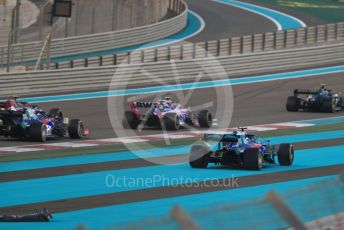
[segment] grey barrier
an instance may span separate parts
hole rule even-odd
[[[71,60],[60,62],[51,63],[50,69],[54,69],[96,66],[114,65],[124,61],[129,64],[140,63],[146,63],[162,61],[167,61],[171,59],[184,60],[207,57],[208,55],[217,56],[223,56],[239,54],[244,54],[275,50],[288,49],[288,48],[310,46],[322,43],[344,40],[344,22],[334,24],[322,25],[314,27],[309,27],[292,30],[279,31],[245,36],[203,42],[199,42],[194,44],[182,44],[163,47],[152,49],[148,49],[140,50],[128,53],[122,53],[105,55],[87,58],[78,58]],[[201,52],[197,52],[198,48],[202,48]],[[42,64],[41,69],[45,68]]]
[[[204,68],[213,73],[220,71],[214,67],[213,63],[216,62],[223,66],[226,72],[226,76],[219,76],[222,79],[245,76],[252,74],[264,73],[294,69],[309,68],[325,65],[341,64],[344,60],[344,43],[335,42],[321,45],[299,48],[291,48],[246,54],[242,54],[219,57],[215,59],[210,57],[185,60],[164,61],[140,64],[122,64],[118,72],[118,66],[111,66],[50,70],[19,72],[7,74],[0,74],[0,97],[5,98],[14,94],[23,95],[40,95],[45,94],[75,92],[77,91],[104,90],[108,89],[111,84],[116,84],[121,87],[129,87],[151,85],[151,79],[147,79],[145,74],[136,70],[140,68],[158,78],[160,82],[167,84],[176,84],[176,77],[185,82],[193,82],[200,71]],[[172,66],[176,67],[178,71],[178,76],[175,76]],[[127,78],[129,82],[123,83]],[[116,77],[114,75],[117,70]]]
[[[177,13],[177,16],[149,25],[109,32],[79,36],[57,39],[52,39],[50,47],[50,54],[51,58],[82,54],[131,46],[148,42],[164,38],[174,34],[182,30],[186,26],[187,22],[188,8],[183,0],[169,0],[169,9]],[[0,65],[4,66],[7,62],[7,53],[11,54],[10,59],[10,63],[23,64],[24,62],[36,60],[42,48],[44,41],[40,41],[36,42],[22,43],[11,45],[9,53],[7,47],[0,47]]]

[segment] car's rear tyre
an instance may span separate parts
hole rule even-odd
[[[250,149],[246,149],[243,154],[243,163],[244,169],[251,170],[260,170],[263,166],[263,156],[261,152],[260,152],[258,148],[248,148]]]
[[[69,124],[68,129],[68,133],[70,137],[70,138],[75,139],[80,139],[83,135],[84,129],[83,122],[79,119],[72,119]]]
[[[180,126],[180,122],[177,114],[175,113],[169,113],[165,114],[164,118],[164,122],[166,129],[167,130],[174,131],[179,130]]]
[[[294,158],[294,149],[292,145],[288,143],[282,143],[284,144],[280,144],[279,149],[277,155],[279,164],[283,166],[289,166],[293,164]]]
[[[201,110],[198,115],[198,120],[200,127],[204,128],[208,128],[212,126],[212,114],[207,110]]]
[[[193,147],[192,145],[191,151],[189,157],[189,163],[192,168],[207,168],[208,164],[209,150],[206,146],[198,145],[194,145]]]
[[[287,99],[286,107],[287,111],[291,112],[295,112],[298,111],[301,105],[300,104],[300,99],[294,96],[289,96]]]
[[[47,139],[47,129],[45,125],[41,123],[34,123],[36,124],[32,124],[29,128],[29,136],[30,140],[40,142],[45,142]]]
[[[130,111],[125,111],[124,117],[122,121],[122,124],[124,128],[131,129],[137,129],[138,125],[140,124],[140,120],[139,120],[134,112]]]
[[[57,121],[63,121],[63,115],[62,111],[58,108],[52,108],[54,109],[50,109],[48,113],[48,116],[53,118]]]
[[[323,112],[334,113],[336,112],[336,106],[334,98],[330,97],[329,98],[325,98],[323,101],[321,109]]]

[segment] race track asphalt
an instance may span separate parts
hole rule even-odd
[[[221,39],[231,37],[261,33],[275,31],[277,28],[274,23],[267,19],[263,17],[248,11],[230,6],[207,0],[187,0],[187,5],[188,3],[190,9],[200,15],[204,20],[206,24],[205,29],[199,34],[187,40],[189,41],[194,42]]]
[[[286,111],[285,106],[286,98],[293,93],[294,88],[317,88],[321,83],[326,83],[328,88],[333,88],[339,91],[344,91],[342,73],[289,80],[283,80],[233,86],[232,88],[228,86],[224,87],[199,89],[194,90],[190,98],[186,103],[187,106],[196,107],[200,110],[200,106],[209,104],[213,105],[208,108],[218,120],[220,128],[234,127],[244,125],[257,125],[302,120],[340,116],[343,112],[330,114],[326,113],[304,112],[291,113]],[[42,108],[47,110],[53,107],[57,107],[64,111],[65,115],[70,118],[81,118],[92,133],[88,138],[92,139],[109,138],[120,136],[120,137],[137,135],[162,134],[162,130],[151,128],[145,128],[140,131],[135,131],[123,129],[121,123],[123,116],[124,110],[128,109],[127,103],[128,97],[122,98],[119,97],[110,99],[120,104],[111,114],[115,128],[112,127],[108,111],[108,102],[107,98],[71,101],[44,103],[39,104]],[[233,98],[223,98],[224,92],[233,90],[234,107],[232,120],[222,120],[219,118],[229,119],[228,112],[223,109],[226,103],[230,103]],[[28,145],[28,141],[8,140],[1,137],[0,146]],[[143,95],[133,99],[147,101],[152,100],[155,95]],[[181,93],[161,93],[160,96],[168,95],[173,97],[176,100]],[[52,141],[65,141],[69,139],[51,140]],[[184,131],[180,129],[180,134]]]

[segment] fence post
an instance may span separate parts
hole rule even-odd
[[[304,34],[305,37],[304,40],[305,38],[304,43],[306,46],[308,43],[308,27],[305,27],[305,31],[304,29],[305,33]]]
[[[117,54],[114,54],[113,57],[113,65],[117,65]]]
[[[85,58],[84,61],[84,67],[88,67],[88,58]]]
[[[183,45],[180,45],[180,60],[183,60],[184,55],[183,57],[184,48]]]
[[[326,23],[325,28],[325,40],[327,43],[328,39],[328,26]]]
[[[158,60],[158,51],[156,47],[154,50],[154,62],[157,62]]]
[[[255,47],[255,36],[253,35],[251,35],[251,52],[254,53]]]
[[[170,212],[170,216],[175,219],[179,224],[183,230],[198,230],[199,228],[196,224],[192,219],[191,217],[187,215],[185,211],[179,206],[177,204]]]
[[[197,44],[193,43],[193,49],[192,58],[195,59],[196,57],[196,45]]]
[[[209,45],[207,40],[205,43],[205,49],[206,53],[205,51],[205,57],[208,57],[208,47]]]
[[[240,53],[243,54],[243,49],[244,43],[243,36],[241,36],[240,39]]]
[[[74,60],[70,60],[70,68],[74,68]]]
[[[55,64],[55,69],[59,69],[59,63],[57,61]]]
[[[145,50],[141,50],[141,63],[144,63],[144,57],[145,59],[144,51]]]
[[[266,35],[264,32],[262,35],[262,51],[265,51],[265,49],[266,43],[265,45],[266,39]]]
[[[336,41],[337,39],[338,41],[338,23],[335,23],[335,37],[334,35]]]
[[[171,47],[169,46],[166,48],[168,49],[167,60],[170,61],[171,59]]]
[[[99,66],[103,66],[103,56],[99,56]]]
[[[219,57],[220,55],[220,40],[217,40],[217,47],[216,56]]]
[[[231,55],[232,53],[232,40],[233,39],[229,38],[228,43],[229,48],[228,53],[228,55]]]
[[[298,34],[298,33],[297,29],[294,29],[294,46],[297,46]]]
[[[315,43],[319,42],[318,41],[318,26],[316,26],[315,29]]]
[[[277,34],[275,31],[273,34],[273,49],[276,50],[277,46],[277,39],[276,36],[277,38]]]
[[[127,63],[130,64],[131,62],[130,52],[128,52],[127,55]]]
[[[307,229],[302,222],[289,208],[284,202],[278,195],[277,193],[273,191],[269,191],[267,194],[266,198],[272,205],[275,209],[280,215],[283,219],[287,221],[292,228],[300,230],[307,230]]]
[[[287,46],[287,30],[284,30],[284,48],[288,47]]]

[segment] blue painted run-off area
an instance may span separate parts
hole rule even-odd
[[[52,222],[42,223],[2,223],[1,227],[8,230],[29,229],[54,229],[58,230],[63,229],[74,229],[81,224],[87,227],[87,229],[111,229],[111,226],[115,226],[130,222],[132,223],[147,218],[158,218],[161,216],[166,216],[175,205],[180,205],[188,212],[200,209],[208,206],[228,204],[236,204],[243,201],[262,198],[269,190],[273,189],[278,193],[295,188],[302,188],[311,184],[337,179],[335,175],[334,176],[321,177],[270,184],[219,191],[173,197],[163,199],[151,200],[139,202],[88,209],[55,214]],[[268,204],[265,208],[260,206],[258,212],[263,214],[251,216],[259,219],[260,221],[266,220],[263,225],[245,229],[286,229],[285,224],[283,220],[277,221],[273,218],[276,214]],[[287,205],[297,212],[300,206],[310,205],[300,201],[300,199],[287,200]],[[208,221],[212,218],[205,218],[202,220],[196,219],[197,223],[201,223],[204,227],[209,225],[214,226],[214,222]],[[308,221],[312,218],[312,213],[304,213],[302,221]],[[320,216],[326,216],[331,210],[323,208],[320,213],[316,213]],[[236,214],[241,222],[243,221],[240,208]],[[168,225],[158,226],[158,229],[167,229]],[[321,200],[317,202],[319,206],[325,207]],[[210,217],[215,213],[210,213],[208,217]],[[212,229],[210,227],[203,229]],[[233,222],[230,226],[234,226]]]
[[[232,176],[237,177],[246,176],[306,169],[333,165],[344,164],[344,146],[333,146],[328,147],[300,150],[296,150],[294,164],[289,167],[278,166],[278,165],[264,167],[261,171],[252,171],[232,169],[224,167],[211,166],[207,169],[193,169],[186,163],[163,165],[96,172],[62,176],[43,178],[1,183],[1,191],[11,191],[12,192],[3,194],[0,203],[0,207],[26,204],[33,203],[89,196],[145,189],[155,187],[168,186],[172,186],[189,183],[189,179],[195,182],[227,178]],[[155,183],[141,183],[127,184],[135,178],[140,178],[141,181],[151,180]],[[25,193],[22,191],[30,191]]]
[[[267,8],[243,2],[231,0],[215,0],[215,1],[220,3],[229,5],[243,9],[260,15],[272,21],[276,25],[278,30],[284,30],[301,28],[306,26],[305,23],[298,19],[290,15],[277,11]]]
[[[191,146],[186,146],[173,146],[161,148],[145,149],[141,150],[116,152],[111,153],[95,154],[91,154],[80,156],[64,157],[48,159],[43,159],[19,161],[5,163],[1,163],[0,172],[5,172],[25,170],[30,170],[34,169],[76,165],[83,164],[100,163],[105,162],[131,160],[141,158],[148,159],[154,157],[158,157],[189,154]],[[290,135],[286,136],[279,136],[270,138],[271,144],[276,145],[287,142],[293,143],[309,141],[313,141],[330,139],[337,138],[344,138],[344,130],[337,130],[339,131],[318,132],[314,133]],[[261,141],[265,141],[263,137]]]

